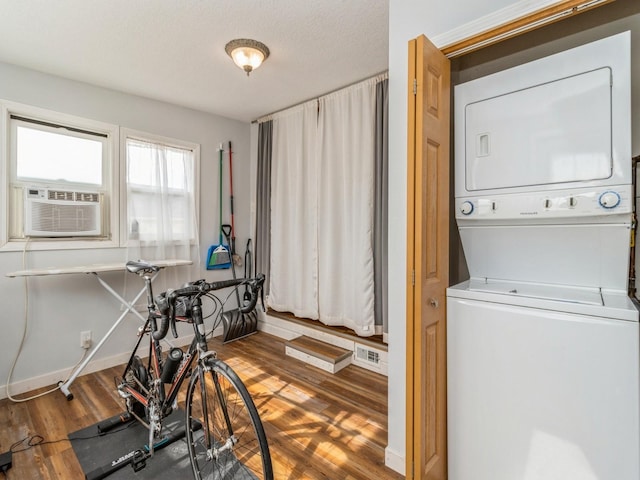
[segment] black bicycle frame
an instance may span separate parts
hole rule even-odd
[[[145,388],[155,388],[150,382],[161,382],[158,389],[161,410],[163,418],[171,413],[173,405],[184,380],[189,372],[195,358],[195,354],[198,347],[203,352],[207,352],[206,333],[202,313],[202,305],[200,297],[195,297],[191,306],[191,314],[190,318],[176,316],[176,320],[185,321],[192,321],[195,335],[171,383],[167,384],[169,388],[167,393],[165,384],[161,381],[163,362],[160,340],[154,338],[153,333],[157,329],[156,321],[159,317],[151,297],[149,307],[149,314],[140,336],[125,368],[123,379],[127,376],[145,333],[149,334],[149,359],[147,365],[147,372],[154,371],[153,377]],[[133,397],[146,408],[149,404],[149,398],[134,387],[124,383],[122,390]]]

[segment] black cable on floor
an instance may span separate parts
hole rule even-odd
[[[84,437],[67,438],[55,440],[46,441],[42,435],[36,434],[24,438],[11,445],[10,450],[13,453],[17,453],[25,451],[37,446],[52,444],[68,441],[71,442],[78,440],[86,440],[117,433],[130,427],[136,424],[136,421],[123,426],[120,428],[116,428],[107,432],[101,433]],[[17,448],[23,444],[22,448]]]

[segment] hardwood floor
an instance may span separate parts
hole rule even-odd
[[[387,378],[352,365],[333,375],[285,356],[283,339],[261,332],[244,339],[224,345],[214,338],[209,346],[238,373],[248,387],[260,412],[268,438],[273,459],[276,480],[397,480],[405,478],[384,466],[384,450],[387,438]],[[65,440],[68,434],[121,412],[122,404],[115,391],[114,378],[121,372],[122,366],[79,377],[71,386],[75,399],[68,402],[59,391],[25,403],[13,403],[6,399],[0,402],[0,452],[6,452],[14,442],[36,434],[43,436],[46,441],[63,440],[55,443],[41,445],[13,455],[13,467],[7,473],[7,479],[83,479],[84,475],[69,442]]]

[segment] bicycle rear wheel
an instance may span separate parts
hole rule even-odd
[[[256,408],[245,386],[233,370],[223,362],[217,359],[207,360],[207,371],[199,366],[194,372],[187,391],[186,402],[186,410],[187,440],[190,458],[195,478],[211,480],[247,480],[251,479],[272,480],[273,476],[271,461],[266,436]],[[202,428],[193,428],[194,422],[201,424]]]

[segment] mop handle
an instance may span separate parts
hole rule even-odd
[[[222,205],[223,199],[222,187],[223,183],[222,177],[223,169],[223,146],[224,145],[220,144],[219,157],[219,226],[220,224],[219,231],[219,244],[221,245],[223,244],[222,221],[222,213],[223,209]]]
[[[233,182],[232,154],[232,145],[230,140],[229,142],[229,159],[230,181],[230,201],[231,223],[231,238],[230,243],[231,253],[235,255],[235,237],[234,214],[234,205]]]

